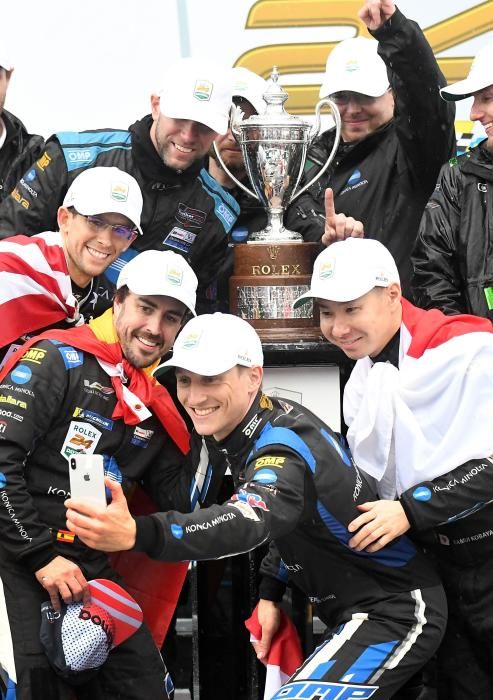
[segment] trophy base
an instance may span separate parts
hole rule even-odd
[[[297,343],[322,340],[322,335],[319,326],[319,315],[311,301],[294,310],[292,306],[294,301],[309,289],[314,261],[321,248],[320,243],[304,243],[275,241],[268,243],[257,242],[253,245],[249,243],[236,245],[234,249],[234,272],[230,279],[230,311],[248,321],[257,331],[263,342],[284,342]]]

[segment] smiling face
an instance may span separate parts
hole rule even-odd
[[[183,119],[176,119],[165,116],[160,109],[160,98],[154,94],[151,99],[152,115],[154,121],[150,133],[150,137],[157,152],[165,165],[175,170],[181,171],[187,169],[194,163],[203,159],[209,150],[217,133],[202,123],[195,121]]]
[[[379,97],[373,98],[351,92],[337,93],[332,96],[339,109],[342,123],[342,138],[348,143],[362,139],[388,122],[393,118],[394,110],[394,100],[392,92],[389,90]],[[342,95],[342,99],[337,98]]]
[[[216,440],[220,441],[227,437],[241,422],[246,415],[261,385],[263,372],[261,367],[250,368],[237,366],[224,373],[213,376],[204,376],[180,368],[176,368],[178,398],[191,418],[197,432],[203,436],[213,435]]]
[[[401,296],[399,284],[393,283],[387,288],[375,288],[358,299],[348,302],[337,302],[317,299],[320,311],[320,325],[323,335],[332,343],[338,347],[351,359],[357,360],[367,356],[374,357],[385,347],[400,327],[402,315],[402,308],[400,302]]]
[[[475,93],[474,94],[474,101],[471,110],[470,117],[472,121],[479,121],[484,127],[487,137],[486,147],[491,150],[493,150],[493,84]]]
[[[69,274],[72,280],[81,287],[85,287],[93,277],[102,274],[107,267],[123,252],[129,247],[135,237],[129,240],[115,234],[110,227],[100,228],[94,226],[83,216],[65,207],[60,207],[58,211],[58,222],[66,257]],[[126,217],[118,213],[105,213],[97,216],[109,224],[117,224],[133,228],[134,224]]]
[[[169,351],[181,326],[186,309],[183,303],[170,297],[162,296],[139,296],[129,291],[123,299],[117,294],[114,303],[114,324],[122,349],[123,355],[134,367],[141,368],[149,366]]]

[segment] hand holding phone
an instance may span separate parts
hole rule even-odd
[[[106,498],[104,480],[104,461],[102,455],[86,454],[76,454],[69,458],[69,469],[71,498],[83,500],[92,504],[106,507],[107,503]]]

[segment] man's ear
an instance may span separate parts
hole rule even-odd
[[[72,215],[66,207],[62,206],[58,208],[57,215],[57,221],[60,232],[62,229],[69,220]]]
[[[263,377],[263,368],[258,366],[250,368],[249,375],[250,385],[251,391],[257,392],[260,387],[262,383]]]
[[[395,306],[399,305],[401,300],[402,295],[400,285],[396,282],[394,282],[387,287],[387,293],[392,305]]]
[[[160,108],[160,96],[156,94],[152,94],[151,97],[151,111],[153,120],[156,121],[159,117],[161,111]]]

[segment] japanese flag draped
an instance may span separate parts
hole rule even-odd
[[[2,322],[0,346],[4,346],[14,341],[24,334],[55,324],[64,319],[75,321],[78,316],[77,302],[72,293],[71,282],[59,232],[46,232],[30,237],[23,235],[14,236],[0,241],[0,307]]]

